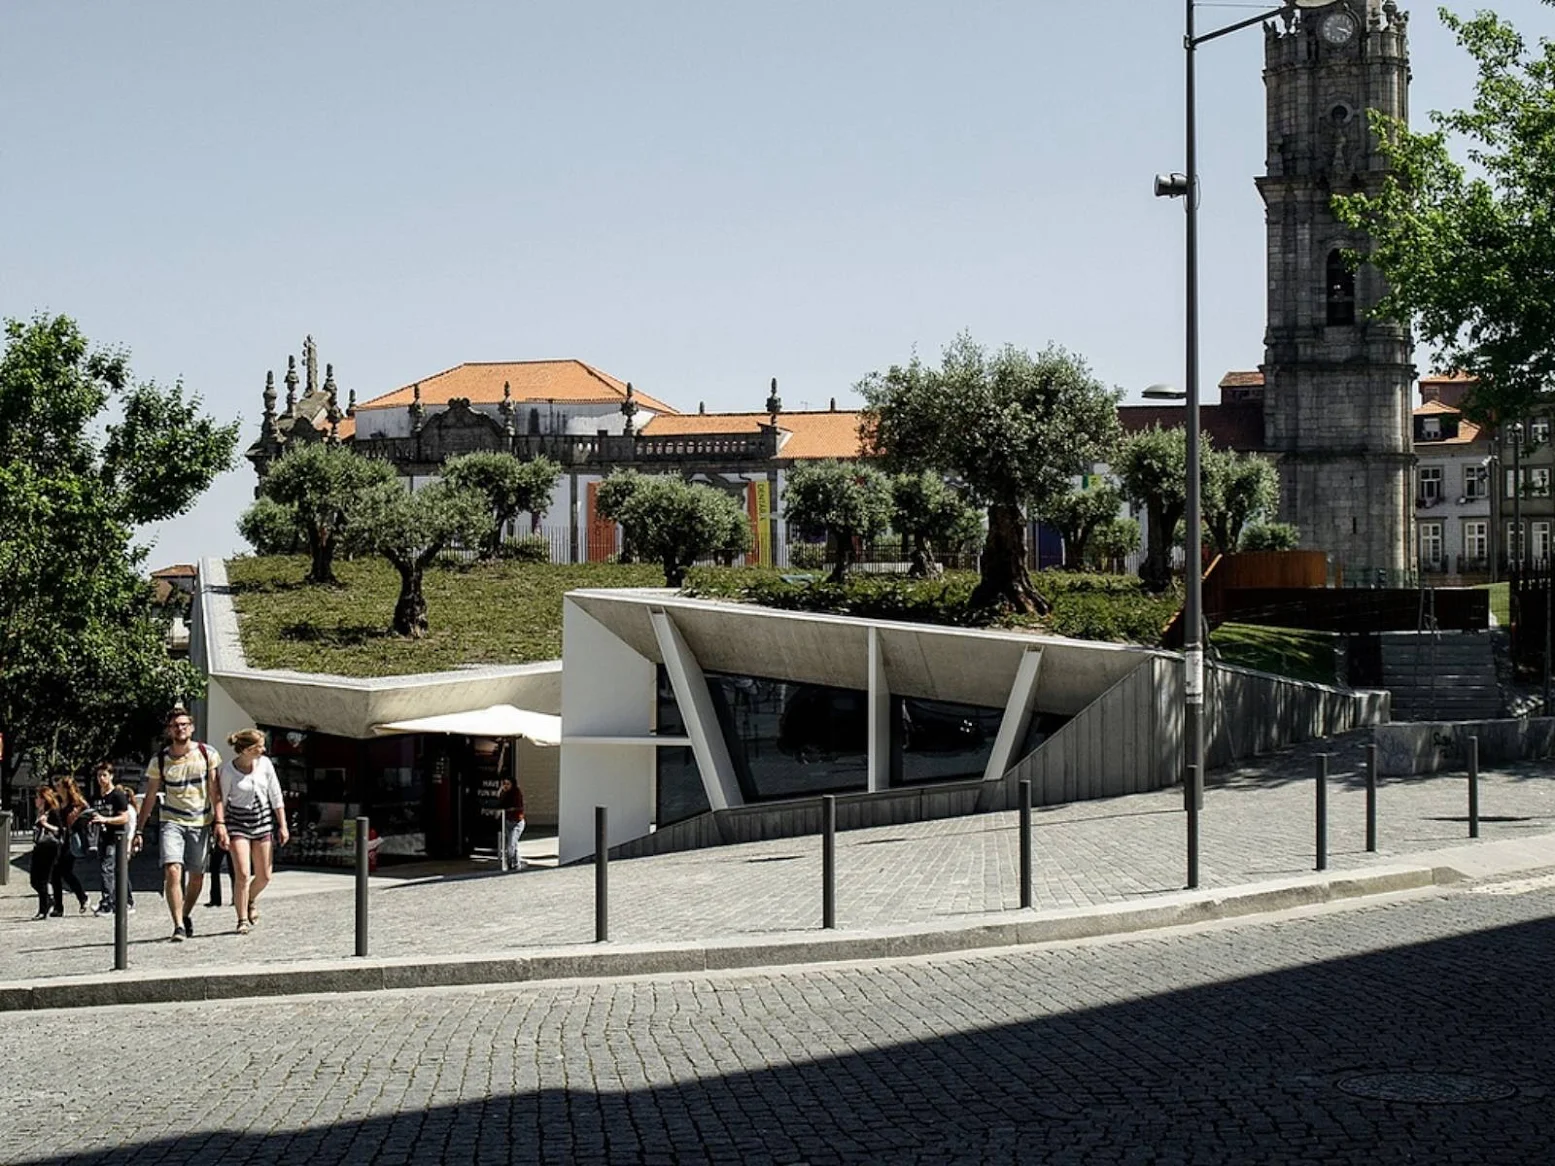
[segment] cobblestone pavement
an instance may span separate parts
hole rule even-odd
[[[1329,866],[1351,868],[1467,841],[1464,774],[1381,781],[1379,855],[1364,852],[1364,746],[1368,733],[1295,748],[1213,777],[1202,814],[1202,886],[1225,887],[1307,872],[1314,866],[1312,755],[1331,753]],[[821,914],[819,839],[813,836],[613,863],[610,883],[611,939],[621,943],[699,941],[820,928]],[[847,832],[838,838],[838,925],[841,929],[954,923],[958,918],[1019,907],[1017,816],[1003,813]],[[372,953],[385,957],[492,953],[594,940],[594,871],[581,867],[417,881],[376,878],[371,895]],[[1184,819],[1180,789],[1048,808],[1034,814],[1036,909],[1142,900],[1184,886]],[[352,952],[354,899],[349,878],[281,872],[255,933],[236,937],[231,909],[196,909],[197,939],[169,945],[170,919],[155,893],[140,892],[131,931],[131,969],[271,963],[348,956]],[[112,964],[112,920],[73,916],[34,923],[25,871],[14,870],[11,886],[0,892],[0,982],[109,970]],[[1482,838],[1486,841],[1555,831],[1555,773],[1545,761],[1481,775]]]
[[[496,988],[456,989],[14,1014],[0,1020],[6,1102],[0,1108],[0,1160],[13,1163],[375,1163],[1009,1163],[1543,1163],[1555,1160],[1555,1001],[1547,990],[1555,942],[1555,876],[1354,907],[1118,940],[885,963]]]

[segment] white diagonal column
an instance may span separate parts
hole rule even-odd
[[[710,808],[719,811],[744,804],[730,755],[709,692],[704,673],[677,626],[662,608],[653,608],[650,613],[654,634],[690,739]]]
[[[1041,648],[1027,649],[1022,655],[994,744],[984,774],[984,780],[996,780],[1003,777],[1015,759],[1014,752],[1025,738],[1033,709],[1042,656]]]

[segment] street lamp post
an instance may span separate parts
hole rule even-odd
[[[1185,363],[1187,465],[1184,630],[1184,779],[1188,837],[1187,886],[1194,889],[1199,884],[1198,853],[1199,827],[1198,817],[1203,805],[1204,759],[1204,650],[1202,628],[1202,528],[1200,462],[1200,431],[1197,162],[1196,121],[1196,51],[1199,45],[1282,16],[1289,17],[1298,9],[1327,7],[1335,0],[1289,0],[1279,7],[1202,34],[1196,31],[1195,0],[1185,0],[1185,173],[1155,176],[1155,194],[1159,197],[1183,197],[1186,211]]]

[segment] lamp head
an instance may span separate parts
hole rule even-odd
[[[1157,383],[1149,386],[1142,390],[1142,397],[1151,400],[1185,400],[1187,395],[1186,391],[1165,383]]]
[[[1169,174],[1156,174],[1154,181],[1154,193],[1156,197],[1166,197],[1175,198],[1187,195],[1189,188],[1189,182],[1187,176],[1178,172]]]

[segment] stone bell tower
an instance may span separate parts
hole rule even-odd
[[[1369,266],[1348,272],[1341,253],[1349,247],[1364,250],[1365,236],[1338,223],[1330,207],[1331,195],[1377,191],[1388,166],[1368,126],[1368,109],[1406,119],[1408,82],[1407,17],[1392,0],[1336,0],[1332,4],[1289,12],[1279,23],[1266,26],[1267,174],[1256,181],[1266,206],[1268,299],[1265,358],[1265,446],[1280,459],[1280,518],[1299,527],[1302,548],[1325,550],[1348,584],[1406,585],[1413,573],[1412,341],[1407,327],[1371,315],[1386,289],[1381,274]]]

